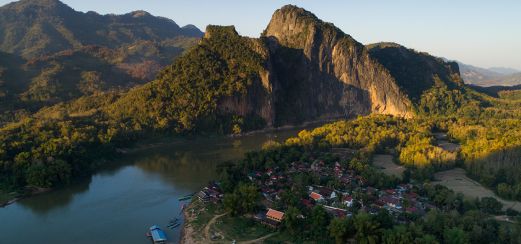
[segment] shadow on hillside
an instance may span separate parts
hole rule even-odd
[[[319,68],[322,64],[316,63],[316,59],[311,60],[304,54],[304,50],[277,45],[277,41],[274,37],[270,37],[270,50],[272,53],[272,64],[275,71],[278,86],[273,88],[276,94],[275,109],[277,114],[276,125],[281,125],[285,123],[290,123],[297,124],[303,121],[332,118],[347,118],[357,115],[371,113],[371,98],[368,91],[345,83],[332,74],[334,69],[332,66]]]

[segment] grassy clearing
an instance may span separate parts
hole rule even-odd
[[[503,209],[511,208],[517,211],[521,211],[521,203],[516,201],[510,201],[499,198],[494,192],[484,187],[477,182],[467,177],[465,170],[460,168],[439,172],[435,174],[436,181],[435,183],[443,185],[456,192],[463,193],[467,197],[473,199],[477,198],[490,197],[494,197],[503,204]]]
[[[393,175],[399,178],[401,178],[405,170],[405,166],[398,165],[393,162],[393,157],[392,155],[380,154],[375,154],[372,162],[375,167],[381,170],[386,174],[389,175]]]
[[[223,213],[224,213],[222,209],[218,206],[214,204],[208,203],[210,204],[204,204],[198,201],[193,203],[192,203],[188,211],[193,211],[190,209],[194,209],[194,213],[193,220],[189,222],[191,223],[195,230],[200,230],[205,227],[210,220],[216,215]]]
[[[214,228],[223,234],[226,240],[246,241],[258,238],[264,236],[273,232],[274,231],[256,222],[251,219],[243,217],[234,217],[227,215],[222,217],[215,223]]]

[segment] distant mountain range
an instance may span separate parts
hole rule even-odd
[[[156,17],[144,11],[137,11],[122,15],[100,15],[92,11],[85,13],[76,11],[58,0],[23,0],[0,7],[0,50],[20,55],[26,58],[30,58],[89,45],[96,45],[111,48],[116,48],[142,40],[161,42],[170,39],[175,39],[179,37],[202,37],[202,32],[192,25],[181,28],[172,20],[161,17]]]
[[[515,69],[509,68],[496,67],[492,68],[483,68],[470,65],[459,62],[460,70],[461,74],[466,84],[469,84],[481,86],[513,86],[521,84],[521,71]]]
[[[145,11],[136,11],[122,15],[100,15],[94,12],[78,12],[57,0],[22,0],[0,7],[0,110],[5,111],[22,109],[34,111],[43,106],[55,104],[82,96],[104,91],[125,89],[154,79],[159,70],[171,63],[173,59],[197,43],[204,33],[191,24],[181,28],[173,21],[166,18],[153,16]]]

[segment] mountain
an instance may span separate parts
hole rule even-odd
[[[521,84],[521,73],[517,70],[510,68],[488,68],[488,69],[465,64],[460,62],[458,62],[461,70],[461,74],[466,83],[469,84],[481,86],[512,86]]]
[[[492,67],[487,70],[493,71],[500,74],[505,75],[511,75],[517,73],[521,73],[521,71],[516,69],[505,67]]]
[[[459,91],[463,86],[457,64],[396,45],[375,44],[367,48],[331,24],[323,22],[311,13],[297,7],[289,5],[277,10],[260,38],[248,38],[239,36],[233,26],[209,26],[201,42],[163,71],[155,81],[131,90],[109,108],[107,113],[115,121],[130,121],[131,126],[143,128],[173,128],[177,131],[205,130],[226,132],[256,129],[266,126],[278,126],[316,120],[343,118],[374,113],[388,114],[405,117],[412,117],[425,94],[433,89],[445,89],[442,94],[450,94],[452,90]]]
[[[407,48],[395,43],[378,43],[366,45],[372,57],[389,70],[391,74],[396,80],[401,88],[406,91],[408,95],[415,103],[421,99],[421,95],[436,85],[444,85],[449,88],[454,89],[463,86],[463,82],[460,76],[459,65],[455,62],[448,62],[440,58],[435,57],[423,52],[418,52],[412,49]]]
[[[115,48],[142,40],[151,41],[163,41],[182,37],[187,38],[199,38],[203,33],[193,26],[180,27],[173,21],[166,18],[153,16],[145,11],[137,11],[122,15],[101,15],[91,11],[86,13],[76,11],[58,0],[22,0],[5,5],[0,8],[0,50],[20,55],[26,58],[31,58],[46,54],[57,52],[89,45],[94,45]]]
[[[0,49],[5,52],[0,52],[0,107],[4,113],[0,121],[6,121],[12,114],[21,112],[30,113],[43,107],[70,100],[86,95],[114,90],[124,90],[154,79],[157,73],[185,51],[196,44],[202,35],[201,31],[192,25],[180,27],[171,20],[153,16],[142,10],[123,15],[102,15],[92,12],[84,13],[76,11],[57,0],[23,0],[0,7]]]

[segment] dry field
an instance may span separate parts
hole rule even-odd
[[[374,166],[383,171],[385,174],[389,175],[393,175],[399,178],[401,178],[404,171],[405,171],[405,167],[400,165],[395,164],[393,161],[393,157],[392,155],[380,154],[375,154],[372,162]]]
[[[496,196],[494,192],[484,187],[477,182],[473,180],[466,176],[465,170],[460,168],[439,172],[435,174],[436,181],[435,183],[443,185],[457,192],[463,193],[466,197],[474,199],[477,197],[479,198],[486,197],[494,197],[503,204],[503,209],[511,208],[518,211],[521,211],[521,204],[520,202],[504,200]]]

